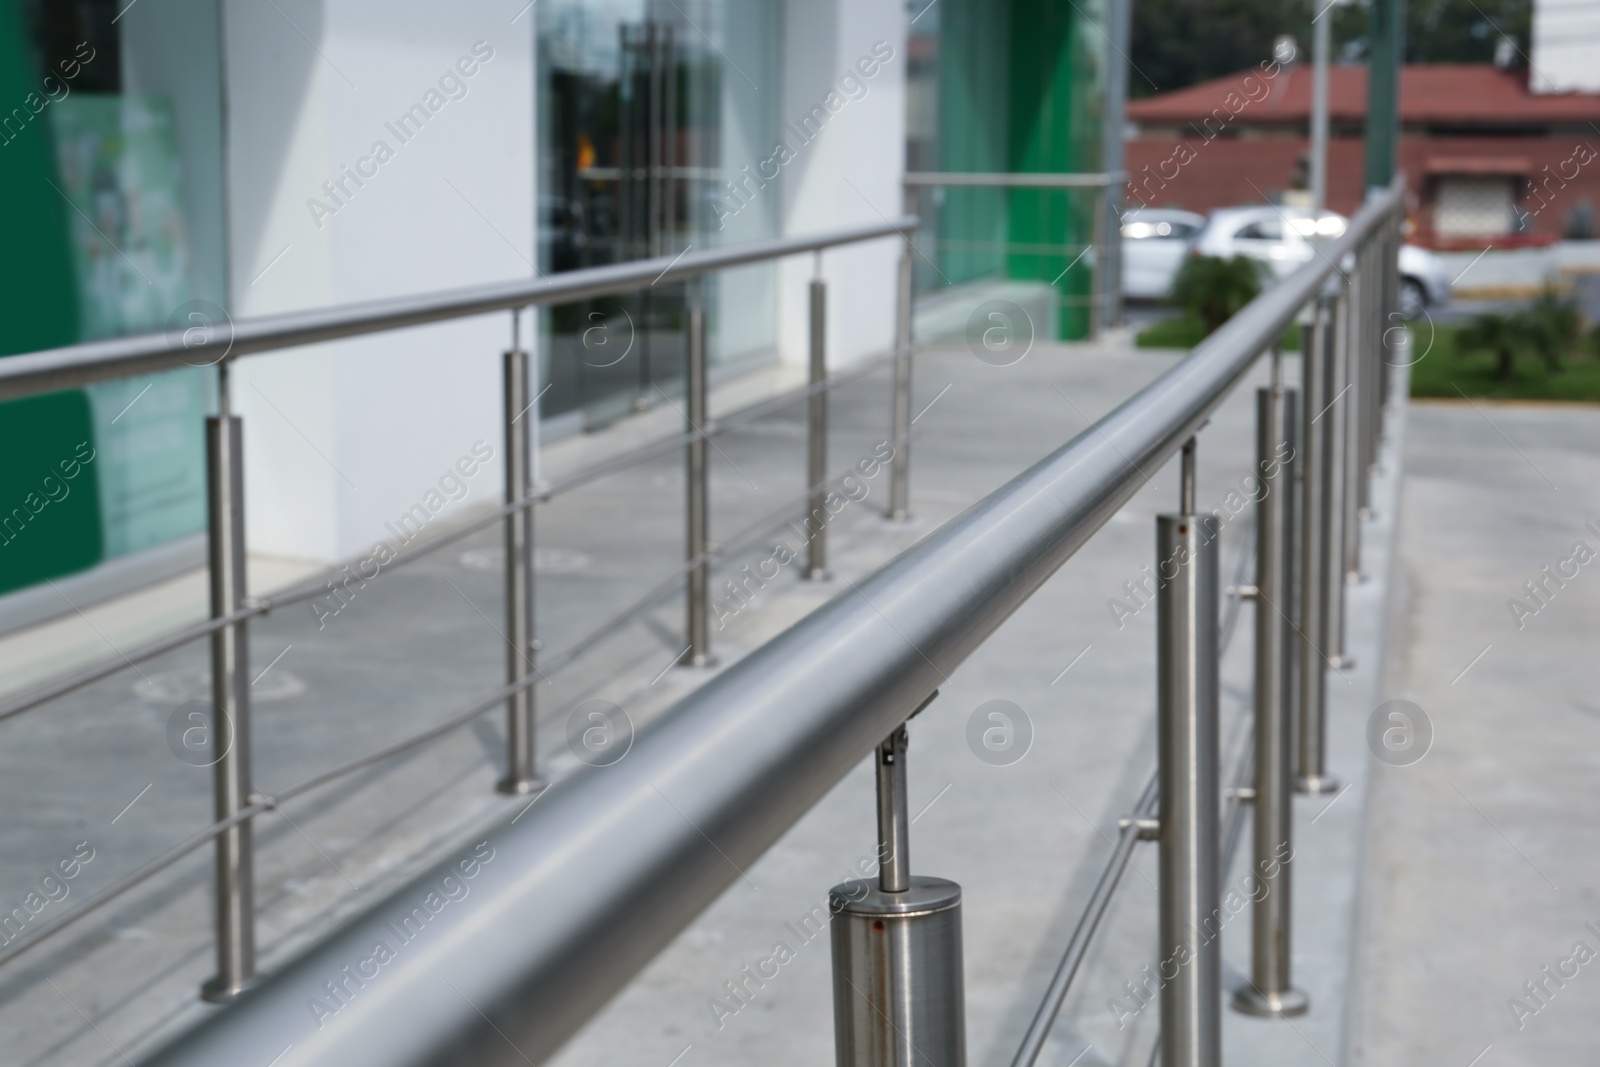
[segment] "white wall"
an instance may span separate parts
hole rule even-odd
[[[227,171],[232,305],[237,317],[348,303],[531,276],[534,272],[534,136],[533,17],[524,0],[492,0],[458,7],[411,0],[224,0]],[[234,366],[236,409],[246,422],[248,539],[253,551],[330,561],[366,549],[480,439],[492,445],[496,460],[471,478],[468,496],[446,510],[495,499],[500,492],[500,354],[510,341],[508,313],[245,359]],[[348,178],[336,201],[322,187],[369,155],[379,140],[394,154],[358,186]],[[418,103],[438,108],[406,142],[388,126]],[[473,76],[453,72],[465,90],[439,81],[464,57]],[[490,59],[471,61],[477,41],[493,50]]]
[[[781,133],[797,157],[783,168],[782,233],[796,235],[890,219],[901,214],[905,134],[906,14],[898,0],[786,0],[785,11]],[[898,238],[890,238],[826,253],[823,276],[828,283],[828,349],[830,366],[841,366],[892,347]],[[785,262],[779,272],[779,336],[782,359],[799,364],[807,361],[808,284],[814,270],[810,256]],[[794,127],[813,107],[826,105],[830,91],[846,100],[808,145]],[[855,66],[881,42],[893,52],[871,78],[861,77]],[[866,94],[849,100],[838,83],[846,74],[859,78]]]
[[[1574,91],[1600,92],[1600,4],[1578,0],[1534,0],[1530,57],[1530,87],[1534,93],[1558,93]]]

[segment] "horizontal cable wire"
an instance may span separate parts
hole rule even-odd
[[[504,685],[429,728],[375,752],[347,762],[270,796],[253,797],[251,804],[228,818],[211,823],[70,912],[0,950],[0,966],[132,889],[246,819],[275,810],[285,802],[317,788],[411,750],[467,724],[519,692],[560,671],[620,627],[670,593],[698,565],[735,550],[791,520],[814,494],[841,483],[848,474],[835,475],[741,529],[725,542],[682,564],[662,583],[548,661],[535,666],[536,673]],[[896,449],[912,438],[895,441]]]

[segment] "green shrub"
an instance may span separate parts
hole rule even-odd
[[[1135,338],[1135,346],[1142,348],[1168,348],[1189,349],[1203,341],[1209,333],[1204,322],[1194,316],[1186,314],[1158,321],[1138,333]],[[1301,345],[1301,329],[1299,324],[1291,324],[1280,339],[1284,351],[1299,352]]]
[[[1174,281],[1170,302],[1184,309],[1185,313],[1205,324],[1206,334],[1213,332],[1260,293],[1267,274],[1266,265],[1242,254],[1227,259],[1209,256],[1187,256]]]
[[[1456,334],[1456,350],[1461,356],[1487,352],[1495,358],[1495,376],[1498,381],[1508,382],[1514,379],[1518,358],[1537,357],[1552,374],[1564,369],[1566,357],[1577,347],[1583,333],[1583,319],[1575,301],[1551,286],[1546,286],[1535,301],[1526,308],[1512,312],[1479,314]]]

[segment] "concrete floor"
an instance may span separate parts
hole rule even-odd
[[[1578,943],[1600,953],[1600,893],[1600,824],[1593,816],[1600,765],[1600,700],[1595,687],[1596,644],[1600,637],[1600,584],[1591,565],[1568,564],[1564,586],[1549,582],[1542,607],[1523,587],[1571,556],[1578,541],[1600,552],[1600,524],[1599,410],[1585,406],[1480,404],[1418,403],[1411,410],[1402,507],[1403,608],[1396,625],[1397,658],[1386,686],[1389,698],[1411,700],[1431,719],[1434,741],[1425,757],[1410,766],[1374,766],[1365,922],[1360,948],[1363,993],[1353,1037],[1352,1063],[1553,1067],[1592,1063],[1600,1034],[1600,981],[1593,966],[1569,962]],[[1538,613],[1517,615],[1508,604],[1518,599]],[[1568,976],[1547,979],[1545,966]],[[1530,997],[1525,982],[1544,988]]]

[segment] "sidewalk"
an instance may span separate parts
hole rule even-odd
[[[1600,472],[1595,463],[1600,411],[1595,406],[1419,403],[1413,407],[1404,481],[1401,550],[1405,599],[1386,696],[1415,702],[1432,727],[1433,745],[1422,760],[1407,766],[1376,765],[1370,812],[1370,858],[1360,955],[1364,987],[1350,1063],[1378,1067],[1414,1063],[1486,1067],[1559,1067],[1593,1063],[1600,1040],[1600,978],[1572,959],[1577,944],[1599,951],[1600,889],[1600,823],[1595,816],[1595,782],[1600,769],[1600,703],[1594,674],[1600,634],[1600,584],[1592,564],[1571,563],[1578,542],[1599,553]],[[1539,600],[1528,595],[1529,581],[1545,586]]]

